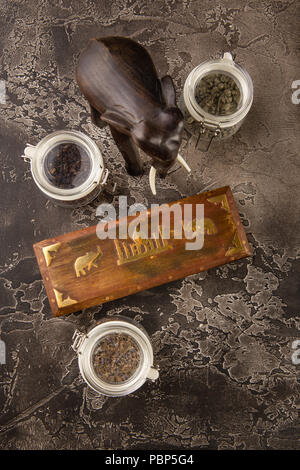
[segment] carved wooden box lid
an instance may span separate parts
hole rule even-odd
[[[171,221],[171,234],[169,239],[162,238],[161,226],[156,239],[110,239],[100,240],[97,235],[95,226],[66,234],[42,241],[33,246],[46,289],[52,312],[56,317],[119,298],[239,259],[250,255],[251,251],[230,188],[225,187],[193,196],[168,204],[172,206],[176,202],[182,207],[188,203],[194,208],[198,204],[204,204],[204,244],[200,250],[186,250],[186,239],[175,239]],[[130,216],[126,221],[131,221],[137,216]],[[144,216],[149,217],[149,210]],[[119,225],[121,220],[113,223]]]

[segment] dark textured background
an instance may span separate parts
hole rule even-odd
[[[299,197],[299,106],[291,104],[292,82],[300,78],[299,53],[299,1],[202,1],[84,0],[0,0],[0,79],[6,81],[7,103],[0,105],[1,213],[0,333],[7,346],[7,365],[0,365],[0,447],[4,449],[146,449],[171,448],[204,449],[300,449],[300,417],[299,366],[291,364],[292,341],[300,337],[299,310]],[[63,128],[82,130],[96,140],[113,175],[117,175],[118,192],[129,196],[129,202],[164,202],[227,184],[231,185],[253,252],[253,257],[126,298],[59,319],[52,318],[32,248],[34,242],[97,223],[95,209],[99,200],[83,209],[68,210],[55,207],[43,197],[33,183],[29,168],[20,157],[27,142],[35,144],[48,133]],[[182,152],[194,171],[192,182],[188,183],[181,169],[158,183],[158,198],[152,197],[146,176],[138,180],[125,175],[123,162],[106,129],[100,130],[91,124],[87,106],[74,80],[74,69],[80,52],[89,38],[100,35],[123,35],[136,39],[150,51],[160,75],[171,73],[179,92],[194,66],[225,51],[233,51],[238,62],[247,69],[253,79],[255,92],[253,107],[239,132],[227,142],[214,144],[206,154],[195,150],[193,139],[185,138]],[[70,347],[73,330],[90,328],[105,314],[124,314],[141,322],[151,335],[161,374],[158,383],[147,384],[130,396],[117,399],[102,397],[91,393],[79,375],[77,359]]]

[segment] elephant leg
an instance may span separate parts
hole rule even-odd
[[[102,128],[106,126],[107,124],[101,118],[101,113],[95,109],[92,105],[90,105],[91,115],[91,119],[93,124],[100,128]]]
[[[89,263],[88,267],[88,271],[90,271],[92,267],[98,267],[96,263],[96,261],[93,261]]]
[[[126,165],[126,169],[129,174],[133,176],[137,176],[144,173],[142,161],[141,161],[138,150],[136,146],[132,140],[130,136],[127,135],[120,132],[111,126],[110,125],[111,132],[117,146],[122,155],[125,160]]]

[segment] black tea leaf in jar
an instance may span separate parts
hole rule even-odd
[[[139,367],[141,359],[139,347],[136,341],[129,335],[122,333],[113,333],[103,337],[97,344],[93,354],[93,365],[96,375],[105,382],[112,384],[125,382],[131,378],[135,374]]]
[[[77,187],[84,183],[90,174],[91,168],[90,159],[87,152],[80,146],[74,143],[62,143],[64,144],[59,144],[49,151],[44,160],[44,166],[45,174],[51,184],[62,189],[69,189]]]
[[[101,192],[107,180],[109,172],[104,167],[104,161],[100,150],[94,141],[84,134],[77,131],[70,131],[62,130],[49,134],[36,145],[27,144],[23,157],[26,162],[30,163],[31,172],[35,183],[45,196],[56,204],[65,207],[79,207],[87,204],[95,199]]]

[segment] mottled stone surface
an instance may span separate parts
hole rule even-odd
[[[0,367],[0,447],[4,449],[200,449],[300,449],[299,386],[300,365],[292,365],[292,341],[300,338],[299,305],[299,172],[299,105],[291,104],[292,82],[300,78],[299,53],[299,3],[295,1],[227,1],[57,0],[0,0],[0,79],[6,83],[6,104],[0,103],[1,214],[0,333],[7,350],[7,364]],[[118,175],[118,192],[129,196],[129,202],[164,202],[227,184],[231,185],[253,252],[253,257],[142,293],[59,319],[53,319],[31,247],[34,242],[96,223],[95,209],[99,200],[83,209],[69,210],[56,207],[44,198],[34,184],[28,166],[19,158],[27,142],[35,144],[48,133],[63,128],[82,130],[96,140],[113,175]],[[74,68],[79,54],[89,38],[100,35],[124,35],[135,39],[148,48],[161,75],[171,73],[180,92],[189,72],[199,63],[229,50],[253,78],[255,93],[253,106],[239,133],[224,143],[214,143],[206,154],[195,150],[193,140],[186,138],[182,152],[194,171],[193,181],[187,182],[183,171],[177,171],[158,185],[158,198],[151,195],[146,176],[136,179],[127,176],[121,159],[107,129],[98,129],[91,124],[88,108],[74,80]],[[70,348],[72,334],[76,328],[84,330],[92,326],[105,314],[122,314],[137,320],[147,329],[152,338],[157,362],[162,370],[156,384],[147,384],[133,395],[117,399],[95,396],[81,379],[75,354]]]

